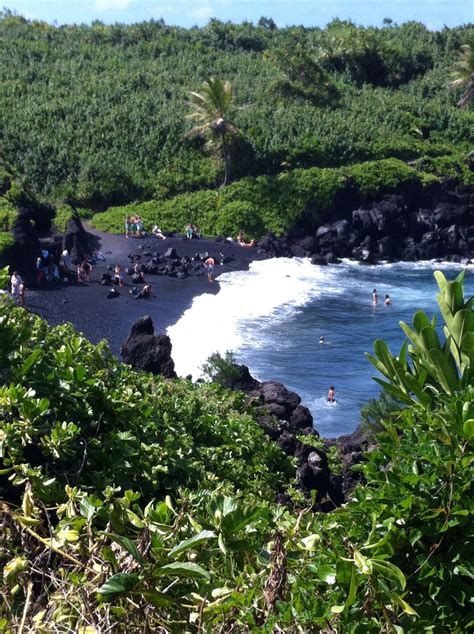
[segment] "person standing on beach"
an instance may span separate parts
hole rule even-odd
[[[131,227],[131,219],[128,215],[125,220],[124,226],[125,228],[125,236],[128,240]]]
[[[21,277],[16,270],[14,271],[11,277],[11,293],[13,297],[17,304],[23,306],[24,304],[24,289],[20,288],[23,286],[23,281]],[[22,301],[22,293],[23,295],[23,304]]]
[[[210,283],[214,281],[213,276],[215,261],[212,257],[208,257],[204,264],[207,269],[208,281]]]
[[[378,296],[376,288],[374,288],[373,291],[372,295],[373,305],[377,305],[378,303]]]
[[[68,271],[72,269],[71,260],[69,252],[67,249],[64,249],[62,253],[62,261],[64,268]]]
[[[122,271],[120,265],[116,262],[114,269],[114,282],[120,286],[124,286],[123,276]]]
[[[87,258],[88,257],[84,257],[82,265],[82,269],[84,273],[85,279],[88,283],[90,280],[90,276],[92,269],[92,268]]]

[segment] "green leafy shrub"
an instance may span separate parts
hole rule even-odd
[[[4,232],[0,232],[0,254],[6,249],[12,245],[13,245],[14,239],[13,241],[13,236],[9,233]]]
[[[223,356],[218,352],[212,354],[203,365],[201,368],[204,376],[210,380],[224,387],[232,388],[236,380],[239,376],[239,371],[236,365],[235,355],[230,351],[226,351],[225,355]]]
[[[355,165],[348,168],[348,173],[353,177],[356,184],[363,196],[367,199],[375,197],[385,190],[394,189],[404,184],[414,183],[418,182],[418,177],[414,169],[410,167],[405,163],[396,159],[385,159],[380,161],[363,163],[359,165]]]
[[[71,217],[72,211],[70,205],[60,204],[56,206],[56,214],[54,219],[54,223],[60,232],[64,232],[69,221]],[[94,210],[90,209],[81,208],[77,208],[80,218],[88,220],[96,213]]]
[[[350,182],[356,187],[363,201],[367,201],[404,187],[422,187],[438,180],[438,176],[429,172],[436,164],[436,159],[426,163],[426,169],[421,162],[417,169],[395,159],[385,159],[378,161],[371,161],[343,168],[321,168],[295,169],[272,176],[246,177],[218,190],[203,190],[179,195],[171,199],[139,203],[113,208],[92,217],[92,225],[99,229],[118,233],[122,231],[124,217],[137,213],[145,220],[145,229],[150,230],[154,223],[166,230],[182,232],[188,222],[198,225],[203,233],[210,236],[221,235],[235,236],[241,230],[251,237],[260,237],[270,230],[279,235],[290,230],[299,221],[309,215],[316,223],[336,211],[338,196]],[[461,171],[461,176],[467,180],[466,172]]]
[[[450,283],[437,274],[446,341],[441,344],[445,361],[440,363],[436,335],[416,312],[414,330],[404,327],[412,342],[396,359],[379,343],[375,345],[386,384],[407,398],[407,407],[380,423],[374,446],[356,469],[363,472],[367,484],[357,487],[348,503],[327,515],[271,504],[275,473],[291,477],[279,452],[260,432],[238,396],[211,384],[195,385],[180,380],[168,381],[131,371],[111,357],[105,345],[92,346],[68,326],[50,329],[42,321],[4,300],[0,305],[0,483],[3,493],[0,567],[3,579],[0,619],[3,628],[35,627],[81,631],[93,622],[97,630],[142,631],[144,624],[152,630],[179,631],[310,631],[331,629],[343,632],[466,632],[472,627],[473,497],[474,413],[472,300],[463,299],[462,278]],[[444,372],[451,356],[456,367],[457,381],[452,390]]]

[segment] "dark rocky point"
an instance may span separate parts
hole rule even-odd
[[[146,316],[140,318],[133,324],[129,335],[121,350],[122,358],[124,362],[130,365],[135,369],[162,375],[168,378],[176,378],[176,373],[174,367],[174,363],[171,357],[171,351],[172,347],[170,339],[167,335],[155,335],[153,322],[151,316]]]

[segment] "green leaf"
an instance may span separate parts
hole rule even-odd
[[[168,564],[159,568],[155,571],[155,575],[160,576],[173,576],[196,577],[203,577],[209,580],[210,576],[207,571],[197,564],[190,562],[173,562],[175,563]]]
[[[301,540],[301,543],[306,550],[314,550],[317,544],[319,544],[321,540],[321,538],[319,534],[311,534]]]
[[[235,534],[241,530],[255,519],[261,514],[261,509],[258,508],[254,509],[244,509],[238,508],[228,512],[223,516],[221,524],[221,530],[226,534]]]
[[[354,549],[354,562],[359,571],[364,575],[368,575],[372,574],[372,565],[371,560],[367,558],[358,551]]]
[[[228,554],[227,553],[227,548],[223,538],[223,535],[220,531],[218,538],[218,544],[219,548],[224,555]]]
[[[98,593],[100,596],[100,600],[106,602],[110,602],[122,595],[128,593],[134,589],[138,583],[139,579],[139,574],[118,573],[110,578],[98,589]]]
[[[456,371],[446,358],[441,350],[436,349],[428,350],[428,357],[432,363],[436,373],[436,377],[445,392],[449,394],[453,394],[459,386],[459,380]]]
[[[316,573],[321,580],[330,585],[334,584],[336,580],[336,568],[328,564],[324,564],[316,568]]]
[[[169,556],[175,556],[190,549],[192,549],[201,544],[211,539],[216,539],[216,534],[212,531],[208,530],[204,530],[199,533],[188,539],[182,541],[169,552]]]
[[[402,608],[405,613],[414,616],[418,616],[419,618],[419,614],[401,597],[397,594],[393,592],[393,596],[395,600]]]
[[[36,348],[27,358],[24,362],[20,369],[21,375],[26,375],[30,369],[43,354],[42,348]]]
[[[424,311],[419,310],[415,312],[413,318],[413,323],[415,328],[418,333],[421,333],[424,328],[431,327],[430,321]]]
[[[164,593],[160,592],[156,590],[147,590],[140,593],[150,604],[157,608],[167,607],[174,603],[173,599]]]
[[[373,568],[376,570],[379,575],[387,579],[393,580],[397,582],[401,590],[404,590],[406,586],[406,579],[404,575],[400,569],[389,561],[383,560],[372,559]]]
[[[469,419],[463,423],[463,433],[468,439],[474,438],[474,419]]]
[[[88,523],[96,513],[100,504],[100,500],[97,504],[97,499],[92,496],[87,496],[80,501],[79,507],[81,515],[86,518]]]
[[[128,538],[114,533],[101,532],[101,534],[108,537],[113,541],[117,543],[121,546],[139,563],[143,563],[143,559],[136,546],[134,542]]]

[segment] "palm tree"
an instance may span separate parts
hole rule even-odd
[[[190,130],[187,136],[201,136],[208,137],[208,145],[212,148],[218,148],[222,153],[224,164],[224,185],[228,183],[230,175],[230,159],[228,141],[229,136],[238,132],[237,127],[227,118],[233,98],[232,88],[230,82],[208,76],[203,83],[201,92],[191,92],[190,105],[195,111],[185,117],[198,124]]]
[[[457,105],[462,108],[468,105],[474,98],[474,37],[470,42],[462,45],[458,60],[454,63],[452,73],[453,80],[449,84],[450,88],[463,87],[463,91]]]

